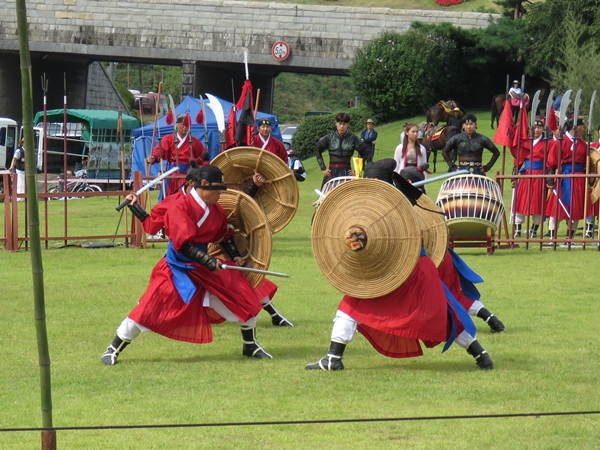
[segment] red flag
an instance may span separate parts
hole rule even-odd
[[[549,115],[548,113],[547,121],[549,129],[553,131],[551,132],[556,132],[558,129],[558,123],[553,105],[551,108]]]
[[[243,86],[242,92],[237,104],[237,110],[241,112],[235,131],[235,139],[239,145],[245,144],[246,145],[251,145],[252,139],[252,130],[254,126],[254,110],[253,106],[254,102],[252,91],[252,85],[250,81],[246,80]]]
[[[235,140],[236,120],[236,110],[235,105],[232,105],[227,121],[226,132],[225,148],[228,149],[234,147],[236,144]]]
[[[514,158],[518,161],[522,160],[524,158],[519,158],[519,154],[525,151],[529,151],[531,148],[531,142],[529,138],[529,130],[528,117],[525,108],[522,108],[521,111],[519,123],[516,128],[511,148],[511,152]]]
[[[203,109],[200,109],[196,117],[196,123],[200,125],[202,125],[204,122],[204,114],[202,110]]]
[[[497,128],[493,141],[497,143],[506,147],[511,147],[513,142],[515,131],[515,127],[513,121],[513,117],[511,108],[510,104],[508,100],[505,100],[504,106],[500,122]]]

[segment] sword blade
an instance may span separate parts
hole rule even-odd
[[[594,90],[592,95],[591,98],[589,110],[588,127],[588,133],[591,137],[592,132],[593,116],[594,109],[596,96],[597,92],[598,91]]]
[[[466,174],[470,174],[469,170],[463,169],[453,172],[451,172],[434,177],[412,183],[414,187],[418,187],[426,184],[444,179],[453,177],[459,175]]]
[[[153,180],[149,182],[141,188],[135,193],[138,196],[158,183],[168,176],[177,171],[179,171],[179,167],[174,167]],[[128,200],[123,201],[115,210],[119,211],[129,204],[131,202]]]
[[[566,116],[568,107],[571,101],[570,98],[572,92],[571,88],[565,92],[565,93],[562,98],[559,113],[559,128],[562,129],[566,121]]]
[[[260,274],[269,275],[286,278],[290,278],[288,274],[277,272],[265,270],[251,268],[238,266],[233,266],[224,264],[220,264],[221,269],[228,270],[235,270],[245,272],[259,273]]]
[[[531,116],[530,125],[533,126],[537,113],[538,108],[540,101],[541,90],[538,90],[535,94],[532,103]]]

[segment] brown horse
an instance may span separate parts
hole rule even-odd
[[[507,98],[507,94],[500,94],[493,97],[492,103],[491,118],[491,128],[494,129],[494,120],[498,126],[500,118],[504,108],[504,103]],[[515,123],[517,119],[519,110],[520,109],[519,105],[511,104],[511,110],[513,115],[513,119]],[[529,101],[527,101],[526,106],[526,110],[527,112],[531,111],[531,105]]]
[[[432,123],[437,126],[441,122],[446,122],[449,120],[450,116],[446,111],[441,101],[429,109],[426,114],[426,118],[427,122]],[[457,107],[461,107],[453,100],[447,100],[446,104],[451,110]]]
[[[450,138],[460,133],[461,131],[460,127],[450,126],[444,126],[442,131],[439,137],[431,141],[432,136],[438,129],[431,124],[426,124],[421,130],[423,133],[423,139],[421,143],[426,148],[428,161],[431,153],[433,153],[433,172],[436,172],[437,151],[442,150]]]

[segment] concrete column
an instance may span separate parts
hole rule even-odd
[[[21,87],[20,76],[20,62],[18,54],[0,53],[0,117],[6,117],[21,122],[22,118]]]
[[[182,98],[185,96],[196,96],[196,88],[197,68],[195,61],[182,61],[182,85],[181,92]]]

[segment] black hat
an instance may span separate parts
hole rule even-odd
[[[202,180],[206,180],[210,183],[224,183],[224,176],[222,172],[219,168],[215,166],[207,165],[208,166],[203,166],[198,169],[197,179],[195,179],[196,187],[208,190],[227,190],[227,187],[223,185],[213,186],[201,186],[200,184]]]
[[[179,114],[177,117],[176,123],[182,123],[184,120],[186,116],[186,114]]]
[[[468,123],[477,123],[477,119],[475,115],[468,113],[470,114],[465,114],[462,118],[462,122],[463,124]]]
[[[570,130],[573,128],[574,122],[573,118],[569,118],[566,122],[565,124],[565,128],[566,130]],[[576,122],[576,126],[580,126],[585,124],[584,123],[583,118],[579,117]]]
[[[264,125],[269,126],[271,126],[272,125],[270,120],[265,118],[258,120],[258,125],[259,127]]]
[[[544,125],[544,120],[541,118],[536,118],[534,121],[533,126],[539,126],[543,127]]]

